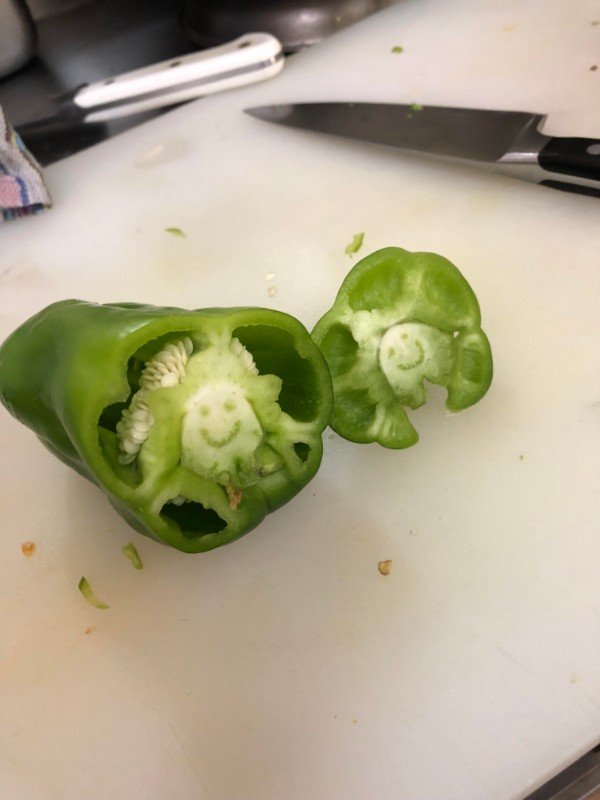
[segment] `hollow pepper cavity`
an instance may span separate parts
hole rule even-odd
[[[447,387],[447,408],[456,412],[473,404],[485,394],[491,383],[493,370],[490,344],[481,327],[481,314],[476,296],[458,269],[445,258],[431,253],[412,253],[399,248],[389,247],[373,253],[356,264],[343,281],[332,308],[320,319],[312,333],[329,366],[334,385],[334,407],[330,426],[347,440],[360,443],[377,442],[388,448],[405,448],[418,442],[418,435],[404,408],[415,409],[427,402],[425,381]]]
[[[212,309],[191,311],[127,303],[101,305],[68,299],[48,307],[19,327],[0,348],[0,399],[16,418],[33,430],[54,455],[102,488],[117,511],[135,530],[185,552],[207,551],[236,539],[252,529],[269,513],[293,497],[316,473],[322,457],[322,432],[329,420],[332,406],[331,380],[324,358],[299,320],[281,312],[257,308]]]

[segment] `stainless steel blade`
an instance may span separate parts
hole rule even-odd
[[[247,109],[246,113],[263,120],[287,126],[368,142],[443,156],[491,163],[499,161],[508,162],[534,161],[540,146],[550,138],[539,133],[538,128],[545,117],[536,113],[430,106],[351,102],[322,102],[266,106]]]

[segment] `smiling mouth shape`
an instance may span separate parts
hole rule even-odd
[[[228,434],[224,437],[218,439],[213,437],[206,428],[201,428],[200,433],[205,442],[210,446],[214,448],[220,448],[228,444],[239,434],[241,426],[240,420],[237,420]]]

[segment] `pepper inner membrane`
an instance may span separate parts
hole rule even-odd
[[[363,384],[360,391],[368,398],[370,389],[369,373],[375,367],[379,368],[396,399],[402,404],[414,409],[424,404],[427,398],[424,380],[436,384],[447,385],[455,359],[454,335],[417,320],[392,322],[389,313],[362,310],[348,315],[345,321],[332,324],[325,334],[320,344],[333,377],[337,379],[336,402],[339,408],[341,402],[353,408],[352,416],[356,416],[356,405],[365,405],[358,395],[357,383]],[[374,403],[369,413],[374,414]]]
[[[426,402],[425,379],[432,383],[445,385],[448,381],[454,358],[453,334],[445,332],[425,323],[411,321],[397,324],[388,328],[381,338],[378,350],[379,365],[388,382],[398,399],[412,408],[416,408]]]
[[[156,340],[153,354],[147,344],[129,360],[128,373],[131,391],[128,401],[107,407],[99,419],[100,446],[118,477],[140,490],[158,480],[170,490],[158,513],[178,526],[186,537],[218,532],[227,526],[221,503],[224,497],[227,510],[235,512],[248,488],[284,468],[299,474],[309,457],[315,435],[308,422],[317,415],[320,401],[314,369],[295,349],[291,335],[272,326],[243,326],[229,335],[221,334],[210,341],[195,334],[176,334]],[[206,491],[207,481],[221,488],[222,498],[218,501]],[[302,393],[293,391],[297,380],[304,381]]]

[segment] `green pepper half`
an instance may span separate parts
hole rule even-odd
[[[355,265],[342,284],[333,306],[315,326],[312,336],[323,352],[333,378],[334,404],[331,427],[347,440],[360,443],[377,442],[388,448],[405,448],[418,442],[418,435],[408,418],[405,408],[416,409],[427,401],[425,381],[447,387],[447,407],[456,412],[478,401],[490,386],[493,371],[490,345],[481,327],[480,311],[476,296],[458,269],[443,257],[429,253],[414,253],[391,247],[374,252]]]
[[[185,552],[205,551],[226,544],[251,530],[269,513],[293,497],[316,473],[322,457],[322,432],[329,420],[332,404],[331,380],[324,359],[302,324],[288,314],[259,308],[212,309],[193,311],[123,303],[101,305],[69,299],[49,306],[18,328],[0,349],[0,399],[13,415],[30,428],[57,457],[102,488],[123,518],[138,531]]]

